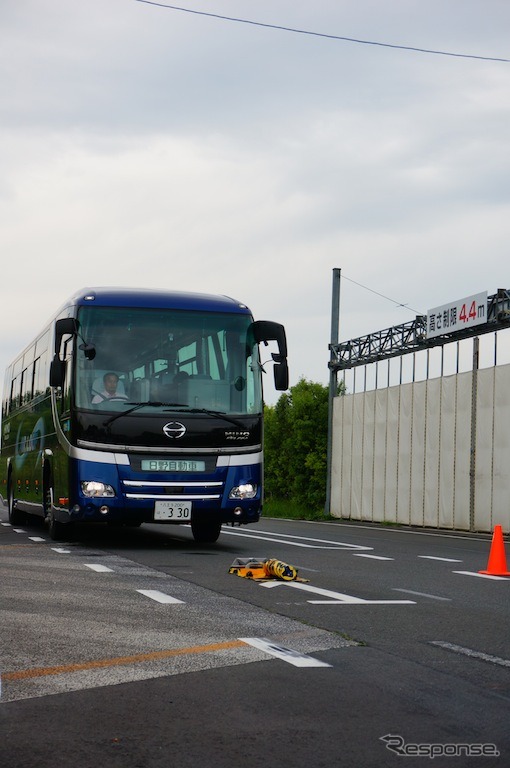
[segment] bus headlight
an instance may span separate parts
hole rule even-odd
[[[229,494],[229,499],[252,499],[256,496],[257,490],[257,485],[252,483],[246,483],[232,488]]]
[[[112,486],[98,481],[81,481],[81,488],[82,492],[85,497],[115,497],[115,492]]]

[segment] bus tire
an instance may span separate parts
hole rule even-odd
[[[47,473],[44,484],[44,510],[45,520],[48,525],[48,530],[50,537],[53,541],[61,541],[65,540],[69,537],[71,530],[71,524],[61,522],[56,519],[53,507],[53,488],[50,476]]]
[[[205,517],[195,517],[197,518],[192,518],[191,525],[193,537],[197,543],[215,543],[220,535],[221,527],[221,522],[213,519],[212,520]]]
[[[70,537],[69,536],[71,525],[61,522],[56,519],[53,511],[51,511],[47,517],[48,523],[48,529],[50,537],[53,541],[63,541]]]
[[[8,519],[11,525],[22,525],[26,523],[26,514],[16,508],[16,502],[14,498],[14,485],[12,475],[9,475],[8,484]]]

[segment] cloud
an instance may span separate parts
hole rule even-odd
[[[342,285],[340,338],[348,338],[413,319],[413,308],[423,310],[481,290],[493,291],[507,284],[509,225],[508,65],[429,56],[313,38],[189,16],[125,0],[93,1],[79,5],[57,0],[45,5],[23,0],[6,8],[0,42],[2,171],[0,182],[0,250],[4,257],[3,323],[0,329],[0,366],[28,341],[51,312],[80,286],[94,284],[155,286],[226,293],[248,303],[257,317],[284,321],[288,330],[292,382],[300,376],[327,382],[332,268],[341,266],[343,275],[384,295],[379,296],[345,279]],[[380,5],[374,1],[302,4],[257,3],[258,20],[361,38],[492,55],[505,55],[510,5],[496,2],[490,15],[475,2],[463,3],[463,13],[441,2]],[[214,12],[251,17],[252,6],[218,0]]]

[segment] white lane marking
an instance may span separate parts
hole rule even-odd
[[[70,554],[71,552],[71,551],[64,548],[58,547],[52,547],[51,549],[56,552],[60,554]]]
[[[361,599],[357,601],[359,604],[370,605],[414,605],[417,603],[415,601],[405,600],[363,600]],[[306,602],[309,602],[310,604],[321,605],[340,605],[345,604],[345,601],[325,600],[310,600]]]
[[[316,542],[328,544],[333,544],[350,549],[365,550],[373,550],[373,547],[362,545],[357,545],[350,543],[333,541],[331,540],[320,539],[313,537],[300,536],[283,533],[279,533],[275,534],[271,532],[257,529],[257,533],[260,533],[264,535],[280,536],[291,539],[298,539],[306,541]]]
[[[85,566],[86,567],[96,572],[101,573],[112,572],[114,571],[110,568],[101,564],[84,564]]]
[[[12,529],[15,533],[22,534],[26,533],[27,532],[23,529],[14,528]]]
[[[11,524],[7,522],[2,522],[1,525],[5,527],[11,527]]]
[[[44,542],[47,540],[41,537],[33,536],[35,537],[29,537],[30,540],[34,542]]]
[[[447,562],[454,563],[461,563],[462,561],[463,560],[459,560],[450,558],[431,556],[426,556],[420,555],[419,558],[423,559],[427,559],[437,561]]]
[[[269,581],[260,583],[260,587],[273,588],[280,586],[286,586],[330,598],[337,601],[354,604],[365,602],[363,599],[337,592],[316,587],[298,582],[292,582]]]
[[[222,534],[237,536],[245,538],[249,538],[279,543],[297,547],[319,549],[360,550],[372,550],[373,547],[364,546],[313,538],[292,536],[285,534],[269,534],[269,532],[259,531],[261,535],[241,532],[224,529],[222,527]],[[295,541],[288,541],[286,537],[294,539],[301,539],[305,541],[318,542],[315,544],[308,544]],[[331,546],[321,546],[321,544],[333,545]],[[273,536],[279,536],[279,538],[273,538]]]
[[[395,559],[394,558],[369,554],[363,553],[353,553],[353,556],[367,558],[376,560],[387,561],[392,561]]]
[[[465,655],[471,658],[478,659],[502,666],[506,667],[510,667],[510,660],[499,657],[493,656],[484,652],[477,651],[444,641],[430,641],[430,644],[463,655]]]
[[[477,572],[461,571],[452,571],[455,573],[462,575],[473,576],[486,579],[510,581],[509,577],[500,576],[487,574],[482,574]]]
[[[345,594],[312,586],[310,585],[292,581],[286,582],[273,581],[271,582],[264,582],[259,585],[266,588],[272,588],[280,586],[290,587],[326,597],[331,599],[327,600],[306,600],[312,604],[361,604],[365,605],[372,604],[415,604],[415,601],[403,600],[368,600]]]
[[[482,538],[481,536],[469,535],[463,536],[456,533],[427,532],[412,530],[407,530],[403,527],[385,527],[384,532],[390,534],[399,534],[445,538],[451,538],[459,540],[490,542],[490,538]],[[339,518],[338,522],[331,522],[325,521],[321,522],[321,526],[335,526],[337,529],[346,527],[349,529],[364,529],[373,533],[376,529],[371,525],[354,524],[350,522],[342,525]],[[312,525],[315,521],[300,521],[301,523]]]
[[[397,588],[393,588],[393,591],[396,591],[408,594],[424,597],[441,601],[450,601],[452,599],[439,596],[421,592],[410,590]]]
[[[304,654],[280,645],[264,638],[242,637],[238,639],[270,655],[278,658],[297,667],[331,667],[331,665]]]
[[[167,604],[183,604],[183,601],[180,600],[160,591],[156,590],[144,590],[138,589],[137,592],[150,598],[160,603]]]

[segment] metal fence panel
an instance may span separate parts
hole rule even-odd
[[[493,505],[491,526],[500,525],[506,530],[510,530],[510,365],[505,366],[498,366],[495,370],[495,386],[494,409],[496,416],[494,420],[493,453]]]
[[[507,532],[510,528],[510,364],[477,371],[475,383],[471,372],[338,397],[334,401],[332,451],[331,515],[358,520],[387,521],[414,525],[490,532],[495,524],[501,524]],[[473,413],[476,417],[475,474],[471,476]],[[472,400],[474,382],[476,386],[475,409]]]

